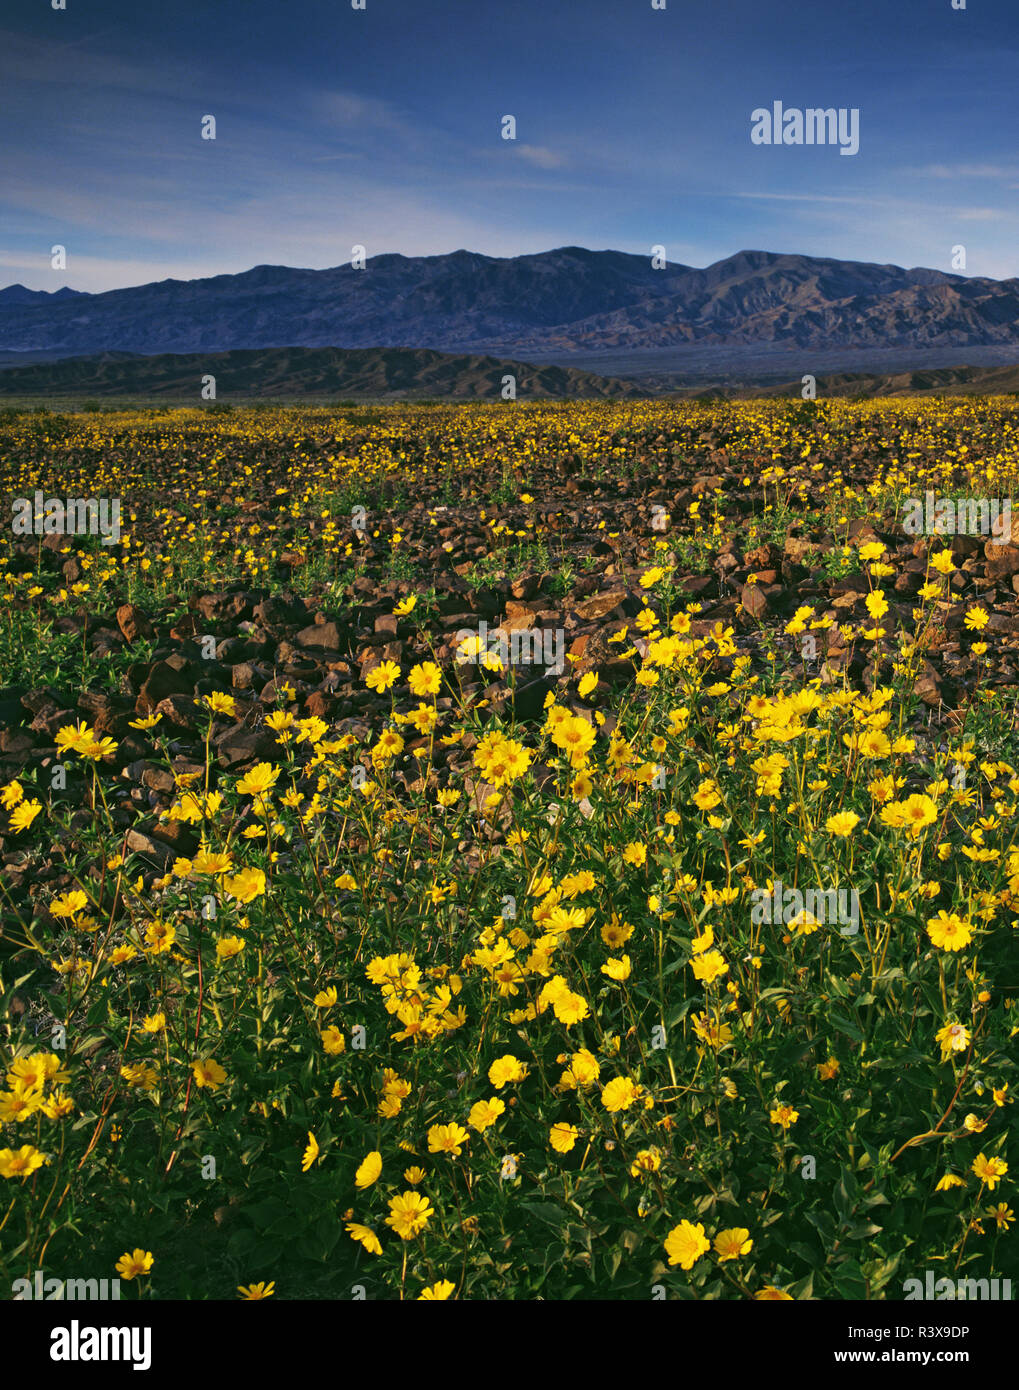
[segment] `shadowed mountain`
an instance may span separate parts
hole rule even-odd
[[[970,394],[993,395],[1019,394],[1019,366],[1004,366],[987,368],[962,366],[954,368],[930,369],[909,372],[878,374],[843,373],[817,377],[817,394],[821,399],[833,396],[854,398],[884,396],[966,395]],[[757,395],[801,396],[801,381],[797,380],[781,386],[774,386],[746,393]]]
[[[83,297],[82,293],[65,286],[53,292],[31,290],[17,282],[0,290],[0,307],[9,306],[44,305]]]
[[[500,259],[464,251],[433,257],[377,256],[357,271],[348,265],[322,271],[263,265],[242,273],[189,281],[169,280],[96,294],[44,294],[15,285],[0,293],[0,350],[49,351],[67,355],[103,352],[202,352],[283,346],[408,347],[518,355],[660,348],[689,344],[784,344],[808,348],[926,348],[1019,343],[1019,278],[999,281],[918,269],[746,250],[701,270],[673,263],[655,270],[649,257],[568,247],[535,255]]]
[[[164,354],[147,357],[115,352],[0,369],[0,397],[162,397],[199,402],[204,376],[215,376],[217,399],[328,395],[368,397],[437,396],[470,399],[502,400],[503,377],[513,375],[519,398],[572,398],[637,397],[644,394],[638,385],[559,366],[541,366],[474,355],[449,355],[427,350],[377,348],[358,350],[290,347],[197,354]]]
[[[1019,365],[990,367],[964,366],[891,373],[836,373],[815,376],[818,402],[837,397],[855,399],[902,396],[1019,395]],[[726,399],[793,398],[802,401],[802,378],[781,380],[735,382],[693,383],[661,387],[656,391],[654,381],[644,381],[648,395],[663,394],[682,399]]]
[[[334,349],[283,348],[195,354],[163,354],[149,357],[115,353],[40,362],[20,367],[0,367],[0,398],[60,401],[129,398],[198,403],[204,376],[215,376],[218,400],[245,400],[343,396],[366,399],[431,397],[501,401],[504,376],[513,375],[520,399],[577,399],[658,397],[734,399],[760,397],[801,397],[801,379],[681,384],[637,377],[622,380],[560,366],[540,366],[485,356],[444,354],[422,349]],[[893,373],[835,373],[816,377],[818,398],[917,395],[1019,394],[1019,365],[983,367],[964,366]]]

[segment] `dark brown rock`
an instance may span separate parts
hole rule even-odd
[[[154,636],[154,630],[150,621],[144,612],[136,606],[130,603],[122,604],[117,610],[116,617],[118,626],[125,640],[130,644],[138,639],[147,640]]]
[[[748,584],[743,586],[740,597],[740,601],[746,613],[753,618],[761,619],[769,612],[769,600],[758,586]]]

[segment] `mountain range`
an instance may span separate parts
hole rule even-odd
[[[701,269],[670,263],[656,270],[649,256],[566,247],[539,254],[499,258],[463,251],[430,257],[376,256],[362,270],[345,265],[323,271],[263,265],[244,272],[188,281],[172,279],[92,294],[63,289],[51,294],[14,285],[0,291],[0,351],[60,357],[105,353],[174,354],[274,348],[396,348],[564,360],[572,353],[612,352],[702,344],[763,344],[810,349],[956,348],[1019,344],[1019,277],[1003,280],[791,254],[746,250]]]
[[[217,399],[280,399],[319,396],[370,398],[444,397],[500,401],[506,375],[513,376],[516,395],[524,399],[626,398],[647,394],[636,384],[556,365],[540,366],[485,356],[445,354],[423,349],[266,348],[217,353],[138,355],[115,352],[56,360],[0,370],[0,397],[92,398],[139,397],[200,403],[203,379],[210,374],[215,378]]]
[[[216,353],[139,355],[115,352],[53,360],[0,370],[0,398],[43,400],[53,404],[92,399],[109,402],[136,401],[199,404],[201,386],[209,373],[215,377],[218,400],[233,402],[347,397],[366,400],[416,398],[500,401],[506,376],[511,374],[520,400],[638,398],[665,394],[684,398],[801,397],[800,378],[772,382],[679,384],[638,377],[624,380],[557,365],[539,365],[478,355],[444,354],[426,349],[267,348]],[[937,368],[897,373],[835,373],[816,377],[819,398],[912,395],[1019,394],[1019,366]]]

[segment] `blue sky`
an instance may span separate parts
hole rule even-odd
[[[782,0],[670,0],[661,12],[647,0],[367,0],[364,12],[341,0],[224,0],[142,5],[135,0],[66,0],[66,11],[53,11],[44,0],[8,0],[1,20],[0,283],[99,290],[151,281],[235,272],[263,262],[322,268],[347,262],[356,243],[369,253],[437,254],[464,248],[502,257],[572,244],[642,253],[664,243],[669,260],[702,266],[747,247],[951,270],[951,247],[966,246],[968,275],[1019,275],[1019,11],[1014,0],[969,0],[965,12],[942,0],[868,0],[810,5]],[[832,147],[765,147],[750,143],[751,111],[779,100],[787,107],[859,107],[860,153],[848,158]],[[67,246],[67,271],[49,268],[53,244]],[[499,138],[505,114],[517,117],[517,141]],[[216,116],[217,140],[200,139],[201,117]]]

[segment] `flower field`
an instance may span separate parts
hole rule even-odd
[[[911,534],[901,524],[908,498],[1013,498],[1019,458],[1019,402],[972,397],[875,401],[420,405],[66,414],[7,410],[0,421],[5,497],[120,498],[118,538],[4,530],[0,550],[0,1292],[34,1272],[125,1280],[125,1296],[158,1299],[901,1299],[909,1278],[1013,1278],[1019,877],[1019,516],[1007,535]]]

